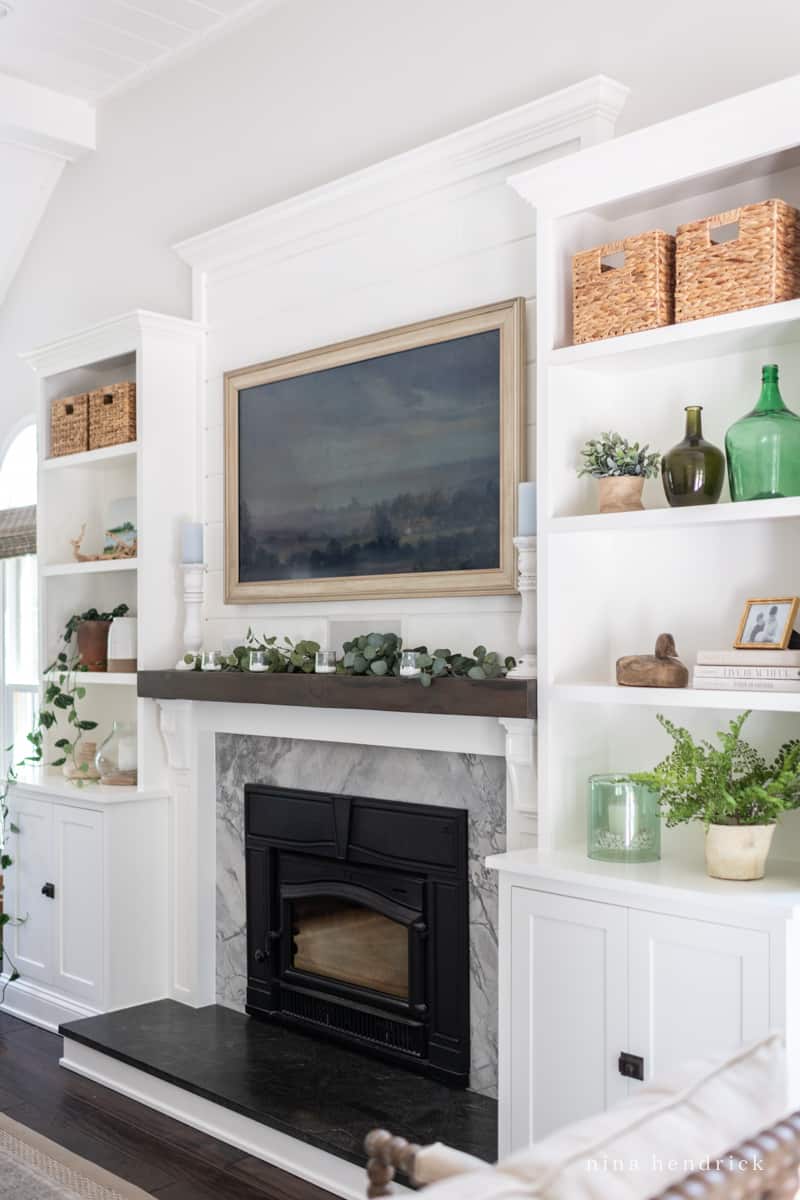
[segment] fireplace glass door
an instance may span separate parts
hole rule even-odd
[[[355,901],[323,895],[294,899],[291,906],[292,931],[291,964],[296,970],[408,1001],[409,997],[409,931],[407,926]]]

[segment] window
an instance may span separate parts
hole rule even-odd
[[[27,734],[33,728],[39,692],[37,575],[35,555],[27,554],[16,557],[0,558],[0,602],[2,606],[2,621],[0,625],[0,722],[4,763],[20,761],[28,752]],[[0,511],[36,504],[37,457],[35,425],[31,424],[24,427],[10,443],[0,463]],[[9,755],[5,748],[14,746]]]

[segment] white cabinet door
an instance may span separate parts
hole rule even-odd
[[[630,941],[630,1051],[645,1058],[645,1078],[658,1075],[686,1059],[728,1054],[744,1043],[766,1035],[770,1028],[770,973],[769,936],[767,932],[631,909],[629,921]]]
[[[11,798],[10,824],[15,825],[20,831],[9,836],[9,853],[14,860],[6,875],[9,891],[6,901],[6,911],[20,923],[14,925],[11,940],[14,962],[22,977],[41,983],[51,983],[53,962],[54,901],[41,891],[46,884],[53,882],[53,806],[49,802],[29,797],[18,788]]]
[[[101,1007],[103,992],[103,816],[99,812],[57,805],[54,817],[55,875],[56,896],[55,901],[56,921],[53,984],[58,989]]]
[[[510,1149],[519,1150],[561,1126],[607,1108],[627,1094],[626,1082],[618,1072],[617,1057],[627,1047],[627,909],[617,906],[569,898],[516,887],[512,889],[510,1062],[504,1065],[510,1076]]]

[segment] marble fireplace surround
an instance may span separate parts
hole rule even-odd
[[[244,788],[247,783],[266,783],[278,786],[468,810],[468,883],[469,887],[471,1063],[470,1084],[472,1090],[497,1097],[497,880],[483,864],[488,855],[505,851],[505,763],[494,756],[219,733],[216,737],[217,812],[216,821],[217,899],[216,922],[216,1002],[244,1013],[247,986],[244,825]]]
[[[475,1018],[487,1024],[473,1035],[473,1086],[491,1095],[496,1069],[496,956],[495,881],[481,862],[488,853],[536,844],[535,721],[529,719],[453,716],[176,700],[142,701],[157,718],[166,743],[171,779],[171,997],[196,1007],[219,1002],[238,1009],[243,1006],[242,956],[244,920],[241,788],[245,782],[265,782],[467,808],[470,814],[471,1001]]]

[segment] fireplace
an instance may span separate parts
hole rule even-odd
[[[254,1016],[284,1023],[339,1040],[461,1086],[468,1084],[470,1067],[467,812],[463,810],[259,785],[245,786],[246,893],[248,970],[246,1011]]]

